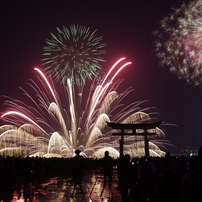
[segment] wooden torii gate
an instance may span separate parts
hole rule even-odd
[[[123,156],[123,152],[124,138],[125,135],[127,135],[144,136],[145,138],[145,157],[149,157],[149,141],[147,137],[147,136],[152,135],[156,135],[156,127],[160,125],[162,121],[158,121],[158,122],[149,123],[137,124],[126,124],[110,122],[107,122],[107,125],[113,129],[118,129],[122,131],[119,133],[113,133],[113,135],[117,136],[121,136],[120,145],[120,158],[124,157]],[[127,130],[132,130],[132,133],[128,133],[124,131]],[[152,128],[155,132],[149,132]]]

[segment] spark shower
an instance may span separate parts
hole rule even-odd
[[[102,77],[96,76],[94,80],[91,75],[96,75],[95,70],[100,68],[98,63],[101,59],[97,56],[103,53],[103,45],[99,46],[100,38],[94,38],[94,32],[90,33],[89,29],[72,26],[69,32],[65,27],[62,31],[58,29],[58,37],[52,34],[55,43],[53,43],[48,39],[47,44],[58,48],[53,49],[45,48],[45,62],[48,66],[47,74],[40,68],[33,69],[37,75],[36,80],[30,79],[27,88],[21,88],[26,98],[26,102],[10,98],[5,101],[7,108],[6,112],[2,113],[1,119],[4,124],[0,128],[0,155],[29,156],[54,157],[73,157],[75,149],[80,149],[83,156],[87,157],[100,158],[104,156],[104,151],[108,150],[113,157],[119,157],[119,137],[112,135],[112,130],[107,126],[106,121],[110,122],[129,123],[141,123],[155,120],[156,112],[151,112],[151,108],[141,108],[145,101],[137,101],[125,106],[123,101],[129,96],[133,90],[131,87],[118,94],[118,88],[123,81],[117,78],[118,73],[133,63],[127,61],[125,57],[119,59],[110,69],[106,75]],[[144,139],[141,137],[128,136],[125,138],[124,151],[133,156],[144,156]],[[157,146],[164,146],[162,138],[166,136],[161,129],[157,128],[157,137],[160,139],[154,139],[149,142],[150,155],[155,156],[161,156],[165,153]],[[57,67],[55,61],[59,59],[56,56],[55,49],[56,49],[59,55],[62,50],[63,56]],[[72,37],[71,42],[75,43],[72,47],[64,46],[65,40],[68,41]],[[84,61],[85,58],[90,58],[95,57],[91,60]],[[56,80],[60,80],[63,82],[54,82],[53,76]],[[92,50],[98,46],[98,51]],[[89,82],[86,82],[86,78],[90,78]],[[53,71],[49,71],[53,65]],[[78,42],[82,45],[77,47]],[[67,59],[64,53],[67,53]],[[85,43],[81,43],[83,39]],[[89,48],[91,54],[88,53]]]

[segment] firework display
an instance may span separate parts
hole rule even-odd
[[[7,111],[1,115],[1,120],[7,124],[0,126],[0,151],[1,155],[10,155],[54,157],[73,157],[75,149],[80,149],[83,156],[87,157],[100,158],[104,156],[104,151],[108,150],[113,157],[119,157],[119,137],[112,135],[112,130],[107,126],[106,121],[125,123],[141,123],[147,121],[152,121],[156,112],[149,112],[151,108],[141,109],[141,105],[145,102],[135,102],[126,107],[123,106],[122,100],[132,92],[132,88],[127,89],[118,95],[117,89],[122,81],[120,80],[115,81],[117,74],[132,63],[124,62],[126,58],[120,58],[110,70],[106,76],[99,80],[92,81],[90,88],[84,85],[82,86],[74,84],[68,78],[66,83],[60,83],[57,89],[50,78],[46,77],[44,73],[39,68],[35,68],[38,78],[37,82],[33,80],[29,81],[28,90],[22,89],[30,104],[28,107],[26,103],[13,99],[8,99],[5,103],[7,107]],[[128,153],[132,156],[144,156],[144,138],[140,136],[126,136],[124,142],[124,152]],[[149,142],[150,156],[161,156],[165,154],[157,145],[161,144],[161,140],[155,139]],[[166,135],[157,127],[157,136],[162,138]]]
[[[179,79],[185,79],[188,83],[192,83],[195,85],[201,85],[202,81],[202,55],[201,51],[202,46],[201,42],[202,36],[202,0],[198,0],[192,2],[188,4],[183,3],[180,8],[174,9],[168,16],[164,17],[160,23],[161,26],[159,30],[154,32],[156,39],[156,50],[157,56],[160,60],[160,65],[169,67],[171,72],[177,75]]]
[[[47,39],[47,46],[45,46],[42,61],[44,69],[35,67],[36,79],[30,79],[27,88],[21,88],[25,97],[23,101],[7,97],[5,103],[6,111],[2,113],[0,118],[3,124],[0,128],[0,155],[21,156],[60,157],[68,158],[73,157],[76,149],[79,149],[84,157],[102,158],[107,149],[114,158],[119,157],[119,137],[111,135],[114,131],[107,126],[107,122],[128,123],[143,123],[155,121],[155,117],[158,113],[150,110],[154,108],[142,108],[144,101],[133,102],[125,107],[123,103],[133,90],[132,88],[128,88],[124,92],[118,93],[118,88],[123,81],[116,77],[124,69],[133,63],[127,62],[125,57],[119,59],[109,70],[105,76],[100,76],[100,63],[105,60],[101,56],[105,53],[104,48],[105,44],[101,42],[103,37],[95,37],[95,31],[91,32],[89,28],[80,26],[72,25],[69,30],[65,27],[62,29],[57,28],[57,34],[51,33],[52,39]],[[140,136],[128,136],[124,137],[124,151],[133,157],[145,155],[144,137]],[[150,156],[162,156],[165,154],[159,147],[169,143],[163,140],[165,133],[157,127],[156,131],[157,135],[151,138],[149,142]]]
[[[68,30],[65,26],[61,29],[57,27],[57,33],[55,34],[51,33],[52,38],[47,40],[47,44],[44,48],[44,52],[42,60],[42,63],[47,73],[55,78],[60,81],[66,81],[67,78],[74,78],[74,82],[80,83],[81,82],[85,82],[86,78],[91,78],[95,76],[100,68],[100,63],[104,62],[103,55],[106,51],[104,49],[105,45],[102,41],[102,37],[96,37],[96,31],[91,32],[89,28],[81,26],[76,25],[72,25]]]

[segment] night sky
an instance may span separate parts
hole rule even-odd
[[[183,1],[175,0],[167,0],[117,1],[79,1],[57,0],[59,1],[46,0],[40,1],[4,0],[0,2],[0,18],[1,34],[0,47],[1,51],[0,58],[0,65],[1,69],[0,80],[0,95],[6,95],[14,98],[23,99],[22,93],[17,86],[24,87],[29,78],[34,78],[35,73],[33,68],[40,65],[41,56],[43,52],[42,48],[45,44],[47,38],[50,38],[50,32],[56,32],[56,27],[62,28],[63,25],[69,28],[71,24],[76,24],[89,27],[93,30],[97,30],[97,36],[103,36],[103,40],[107,45],[105,58],[106,62],[103,66],[103,70],[107,71],[116,60],[123,56],[133,63],[122,72],[121,76],[124,80],[122,84],[124,89],[131,86],[135,89],[130,98],[129,103],[139,100],[149,100],[143,107],[156,107],[160,114],[158,119],[169,123],[178,125],[178,127],[170,126],[163,127],[167,139],[179,149],[189,146],[198,149],[202,143],[202,87],[195,87],[181,80],[175,75],[170,73],[169,68],[159,66],[159,61],[154,52],[154,37],[151,33],[160,27],[159,21],[170,12],[171,7],[178,7]],[[3,97],[0,101],[1,106],[0,111],[3,112]]]

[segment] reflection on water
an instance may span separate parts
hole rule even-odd
[[[23,185],[20,190],[16,187],[17,188],[14,192],[12,196],[13,196],[11,202],[24,202],[31,201],[33,202],[44,201],[43,199],[51,189],[51,186],[54,187],[54,190],[57,186],[58,179],[57,177],[49,179],[47,182],[45,182],[40,184],[34,183],[33,184],[31,183],[28,185],[24,187]]]
[[[102,195],[101,193],[103,186],[103,174],[97,171],[95,172],[86,173],[82,181],[82,187],[76,186],[75,189],[72,182],[72,178],[64,177],[55,177],[45,181],[41,183],[31,183],[27,185],[13,187],[12,199],[8,201],[11,202],[51,202],[73,202],[80,201],[84,202],[103,201],[107,202],[108,201],[121,201],[121,196],[118,190],[117,177],[116,173],[114,173],[113,178],[112,188],[110,190],[107,185]],[[8,202],[3,200],[0,202]]]

